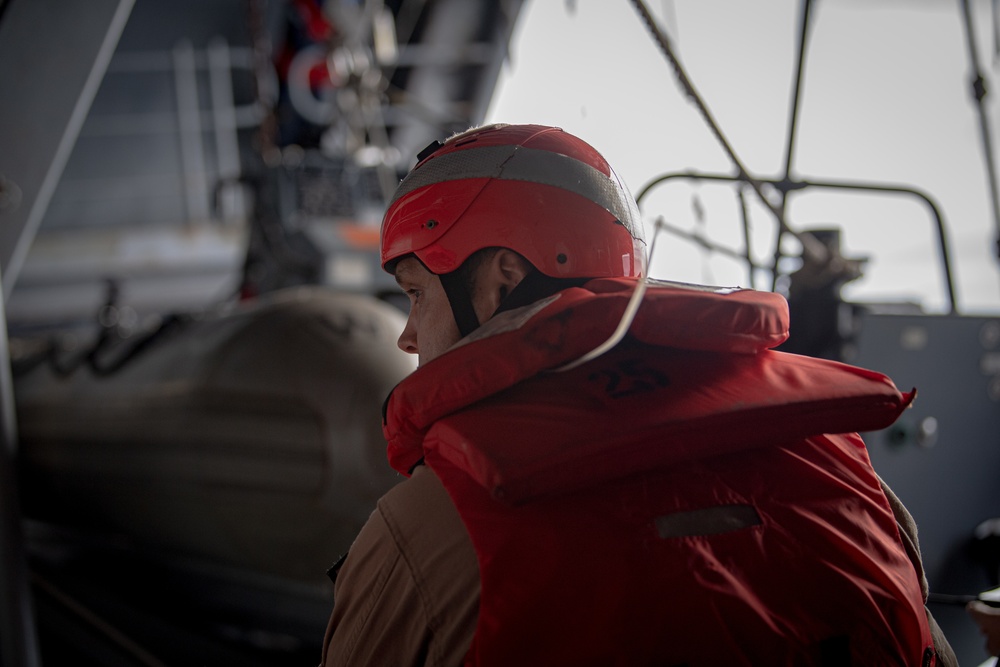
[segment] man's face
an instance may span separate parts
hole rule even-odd
[[[461,338],[446,294],[438,276],[429,272],[415,257],[407,257],[398,263],[395,270],[396,281],[409,298],[410,310],[406,325],[396,344],[405,352],[418,355],[418,364],[422,365],[442,354]]]

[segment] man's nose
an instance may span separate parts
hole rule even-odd
[[[407,319],[405,326],[397,341],[397,346],[403,351],[410,354],[418,354],[416,328],[413,322],[413,318],[411,314]]]

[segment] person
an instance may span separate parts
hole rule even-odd
[[[989,656],[1000,656],[1000,609],[989,605],[981,600],[972,600],[965,606],[970,618],[974,621],[985,641],[985,649]]]
[[[913,399],[876,372],[771,350],[788,336],[788,305],[775,293],[683,285],[644,279],[645,247],[636,203],[611,167],[591,145],[557,127],[500,124],[471,129],[427,148],[398,188],[381,224],[381,261],[410,299],[410,312],[398,345],[418,357],[419,367],[393,390],[383,408],[389,463],[406,478],[384,496],[335,572],[334,602],[321,660],[324,665],[954,665],[954,655],[924,604],[927,593],[913,520],[872,469],[859,431],[887,427]]]

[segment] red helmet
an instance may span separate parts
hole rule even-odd
[[[391,273],[396,260],[413,253],[433,274],[451,274],[476,250],[496,246],[516,250],[544,274],[558,278],[634,277],[643,274],[645,253],[639,214],[635,201],[606,160],[590,145],[559,128],[536,125],[493,125],[461,133],[419,156],[418,163],[399,185],[383,219],[381,231],[381,263]]]

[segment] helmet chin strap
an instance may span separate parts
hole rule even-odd
[[[440,281],[449,301],[453,315],[461,337],[464,338],[477,329],[481,324],[475,311],[467,279],[458,270],[445,274],[439,274]]]
[[[509,294],[504,295],[498,307],[492,315],[524,306],[568,288],[582,285],[590,279],[584,278],[552,278],[535,269],[528,273]],[[458,271],[439,275],[442,286],[449,300],[452,312],[461,337],[466,337],[481,325],[474,307],[467,279]]]
[[[493,315],[509,310],[525,306],[569,288],[580,286],[588,282],[590,278],[554,278],[534,269],[524,277],[510,293],[500,303]]]

